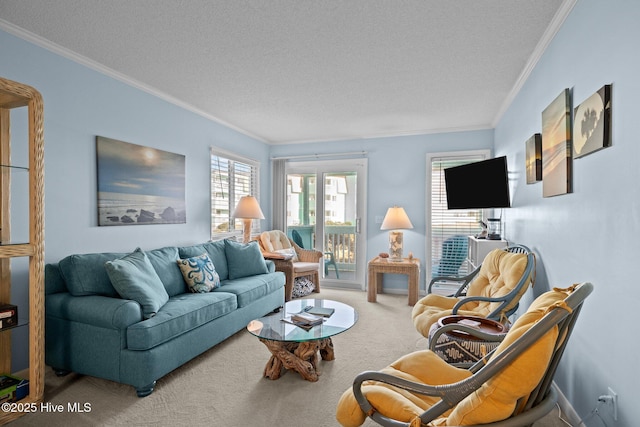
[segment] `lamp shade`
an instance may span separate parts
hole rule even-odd
[[[265,219],[262,211],[257,200],[254,196],[243,196],[239,201],[234,211],[232,216],[235,218],[248,219]]]
[[[394,206],[389,208],[385,216],[380,229],[383,230],[411,229],[414,228],[409,218],[403,207]]]

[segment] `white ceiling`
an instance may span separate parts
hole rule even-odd
[[[18,35],[268,143],[281,143],[360,138],[490,128],[495,125],[576,0],[142,0],[0,0],[0,28]]]

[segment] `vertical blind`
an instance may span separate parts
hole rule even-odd
[[[442,275],[453,276],[467,274],[472,268],[467,261],[467,237],[479,233],[482,228],[480,221],[483,215],[482,209],[447,210],[446,188],[444,174],[444,169],[486,159],[485,155],[480,153],[471,155],[454,155],[439,157],[431,157],[430,169],[431,173],[431,208],[430,212],[431,216],[430,226],[431,236],[431,277]]]
[[[211,152],[211,235],[213,240],[233,236],[240,236],[242,232],[242,221],[236,221],[232,216],[234,209],[241,197],[252,194],[259,202],[259,162],[241,157],[212,147]],[[252,233],[260,233],[260,221],[255,219],[252,223]]]

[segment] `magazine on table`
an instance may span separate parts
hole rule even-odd
[[[293,324],[306,330],[313,328],[315,326],[323,323],[324,318],[315,315],[302,312],[300,313],[296,313],[282,319],[282,321]]]
[[[318,316],[326,317],[330,317],[335,311],[335,310],[336,309],[332,308],[313,306],[308,306],[303,310],[307,313],[312,314]]]

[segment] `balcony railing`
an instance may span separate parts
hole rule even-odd
[[[356,253],[356,243],[355,226],[351,225],[325,225],[324,245],[323,249],[325,253],[332,253],[339,271],[355,271]],[[292,230],[297,230],[301,236],[304,248],[308,249],[314,247],[316,239],[314,226],[289,226],[287,232],[290,238]]]

